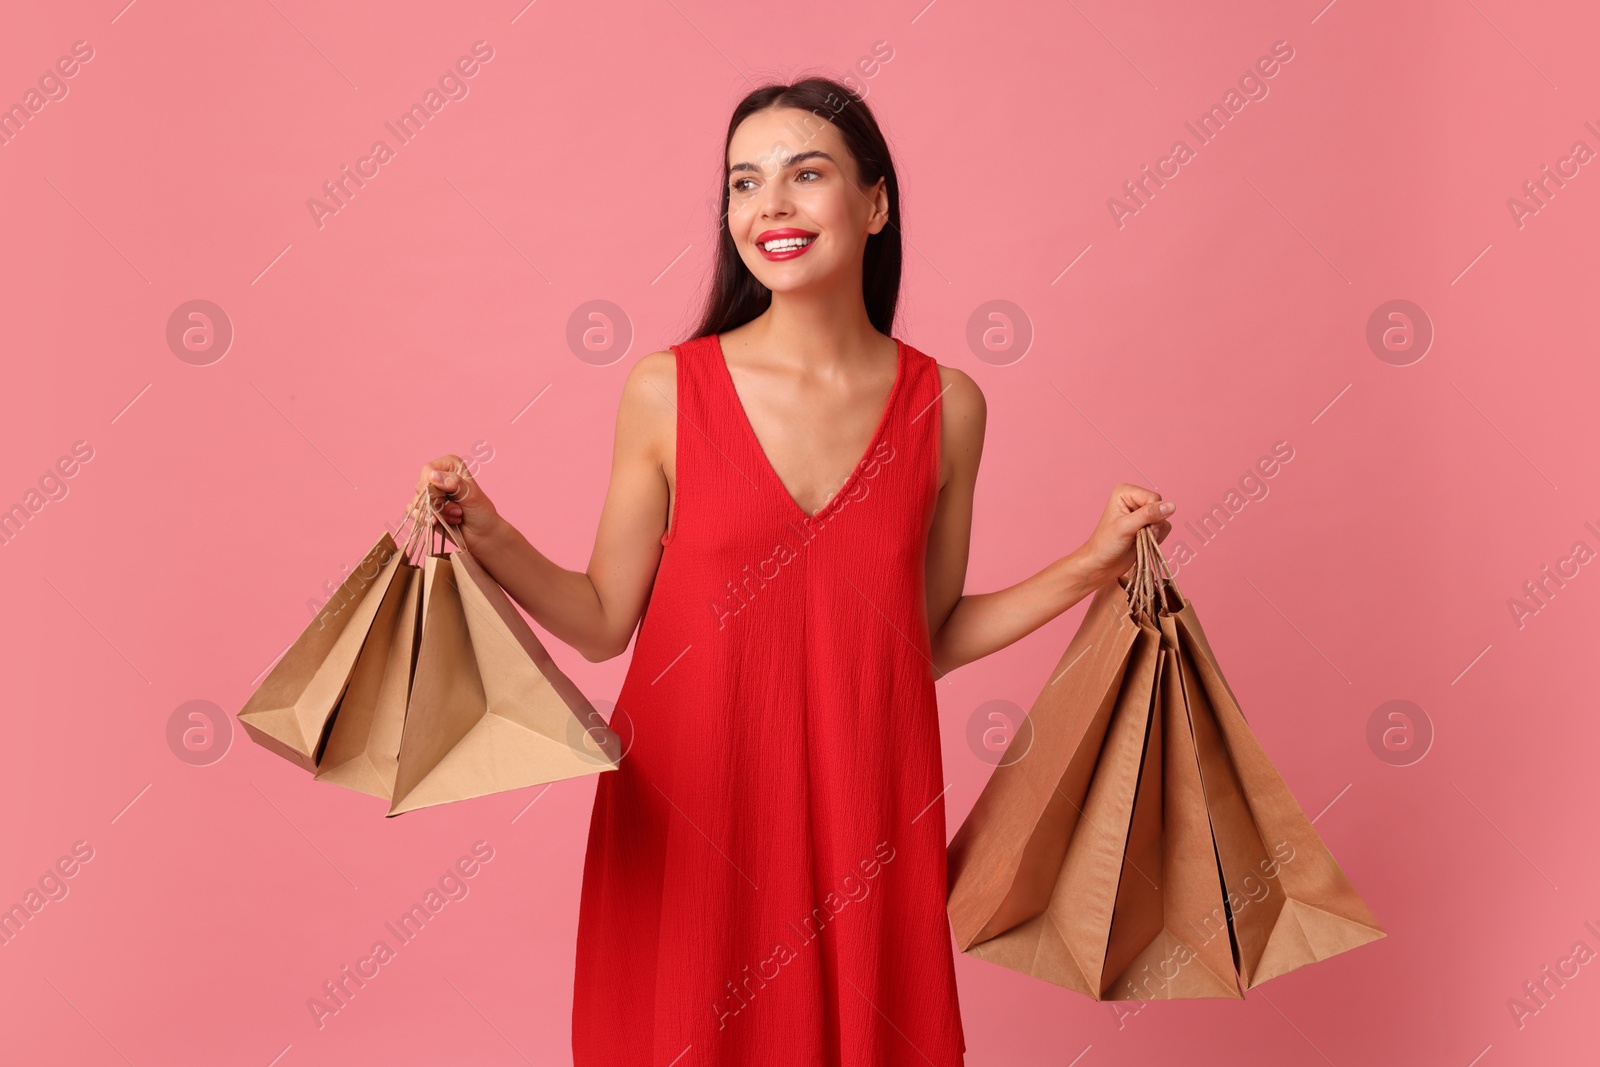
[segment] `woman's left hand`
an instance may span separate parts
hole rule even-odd
[[[1125,574],[1136,560],[1135,541],[1138,529],[1148,525],[1159,543],[1171,532],[1171,524],[1166,518],[1175,508],[1175,504],[1163,501],[1158,492],[1122,482],[1113,489],[1106,509],[1092,535],[1075,553],[1089,569],[1095,589]]]

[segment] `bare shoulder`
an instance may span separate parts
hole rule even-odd
[[[643,391],[648,392],[652,389],[670,398],[676,398],[676,355],[671,349],[653,352],[639,359],[629,371],[625,391]]]
[[[651,353],[639,359],[629,370],[619,403],[617,432],[619,440],[626,439],[658,458],[670,454],[675,432],[677,395],[676,356],[670,349]]]
[[[967,374],[959,369],[938,364],[942,395],[943,427],[950,432],[954,443],[957,438],[963,443],[981,443],[986,421],[986,400],[978,384]]]
[[[980,388],[971,377],[959,369],[938,364],[941,389],[941,461],[940,488],[956,479],[968,486],[974,482],[982,451],[986,422],[986,401]]]

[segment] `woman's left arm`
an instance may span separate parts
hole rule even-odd
[[[1160,542],[1170,531],[1169,515],[1173,506],[1151,490],[1128,484],[1117,485],[1093,535],[1083,545],[1023,581],[991,593],[963,595],[969,550],[974,494],[986,426],[986,402],[976,383],[962,371],[941,366],[942,404],[942,482],[929,536],[926,564],[926,588],[930,641],[936,677],[1008,646],[1045,624],[1103,585],[1126,572],[1133,562],[1137,529],[1148,524]]]

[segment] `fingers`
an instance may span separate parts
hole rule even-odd
[[[1159,502],[1161,498],[1160,494],[1147,488],[1129,483],[1119,483],[1112,492],[1113,501],[1121,504],[1123,511],[1132,512],[1153,502]]]
[[[425,464],[420,471],[417,487],[419,497],[426,493],[429,503],[434,509],[452,500],[459,501],[464,499],[474,490],[474,484],[468,472],[465,462],[457,455],[447,454]],[[423,510],[432,510],[424,505]]]
[[[467,476],[467,469],[463,460],[455,454],[447,454],[422,465],[418,483],[419,489],[424,485],[437,484],[435,476],[441,474],[458,477]]]
[[[449,485],[441,486],[437,480],[439,475],[444,474],[450,477],[459,477],[455,472],[465,473],[465,465],[458,455],[446,454],[423,465],[420,470],[416,490],[416,498],[407,512],[412,521],[431,530],[437,525],[436,511],[441,511],[448,502],[446,495],[451,489]],[[446,518],[450,521],[460,523],[459,508],[454,518],[446,511]]]
[[[1152,500],[1126,514],[1119,522],[1123,533],[1131,537],[1141,528],[1147,526],[1152,527],[1152,533],[1159,533],[1163,524],[1170,530],[1170,524],[1165,519],[1177,508],[1174,503],[1160,500],[1159,496],[1152,494]]]

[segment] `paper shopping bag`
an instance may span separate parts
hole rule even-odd
[[[1233,960],[1225,892],[1217,861],[1198,760],[1182,688],[1175,624],[1169,616],[1158,617],[1163,639],[1159,682],[1159,745],[1153,736],[1149,748],[1160,753],[1160,768],[1152,768],[1148,759],[1144,773],[1161,791],[1160,826],[1136,825],[1136,832],[1158,837],[1160,853],[1159,921],[1148,922],[1149,935],[1136,943],[1138,953],[1103,993],[1104,1000],[1151,1000],[1204,997],[1242,998]],[[1128,933],[1119,929],[1120,917],[1112,925],[1113,938]],[[1130,882],[1135,890],[1144,890],[1143,878]]]
[[[1249,728],[1213,654],[1191,603],[1185,600],[1174,616],[1181,640],[1185,666],[1185,682],[1219,862],[1229,890],[1238,967],[1246,988],[1386,936],[1327,848]]]
[[[309,771],[315,770],[336,707],[348,684],[362,646],[399,569],[401,554],[391,534],[385,532],[259,685],[237,716],[252,740]]]
[[[420,633],[423,568],[403,558],[360,652],[348,686],[338,706],[315,778],[391,801],[398,768],[398,757]]]
[[[1140,623],[1109,726],[1098,751],[1079,817],[1042,914],[966,950],[971,954],[1100,999],[1167,999],[1179,997],[1239,997],[1224,918],[1223,938],[1204,943],[1190,935],[1189,921],[1224,915],[1222,886],[1215,862],[1196,760],[1163,631]]]
[[[1070,732],[1078,746],[1067,757],[1036,739],[1069,736],[1065,724],[1098,723],[1105,706],[1098,691],[1077,691],[1071,701],[1040,698],[1030,715],[1035,747],[1010,765],[997,768],[951,846],[950,911],[962,951],[1102,999],[1236,998],[1255,983],[1382,935],[1247,728],[1189,603],[1177,590],[1151,533],[1141,529],[1135,569],[1099,591],[1069,649],[1098,641],[1122,647],[1120,635],[1131,632],[1125,667],[1118,674],[1108,723]],[[1007,916],[1023,915],[1041,898],[1036,880],[1020,891],[1006,858],[1020,854],[1061,858],[1037,913],[1009,924],[991,920],[965,941],[995,901],[1014,902]],[[1078,818],[1053,818],[1021,784],[1051,778],[1061,766],[1090,768],[1085,779],[1063,773],[1055,802],[1070,804]],[[1066,838],[1040,844],[1036,837],[1064,833]],[[1023,768],[1038,754],[1046,757],[1031,771]]]
[[[589,725],[603,721],[575,684],[562,673],[502,589],[467,550],[430,555],[424,561],[421,641],[401,740],[391,816],[424,807],[615,769],[622,755],[620,740],[607,728]]]
[[[1049,900],[1077,822],[1138,631],[1126,608],[1126,597],[1113,583],[1097,591],[1080,627],[1029,712],[1030,732],[1014,734],[1011,745],[1028,745],[1025,756],[1008,750],[948,847],[949,913],[958,947],[965,950],[1042,913]]]

